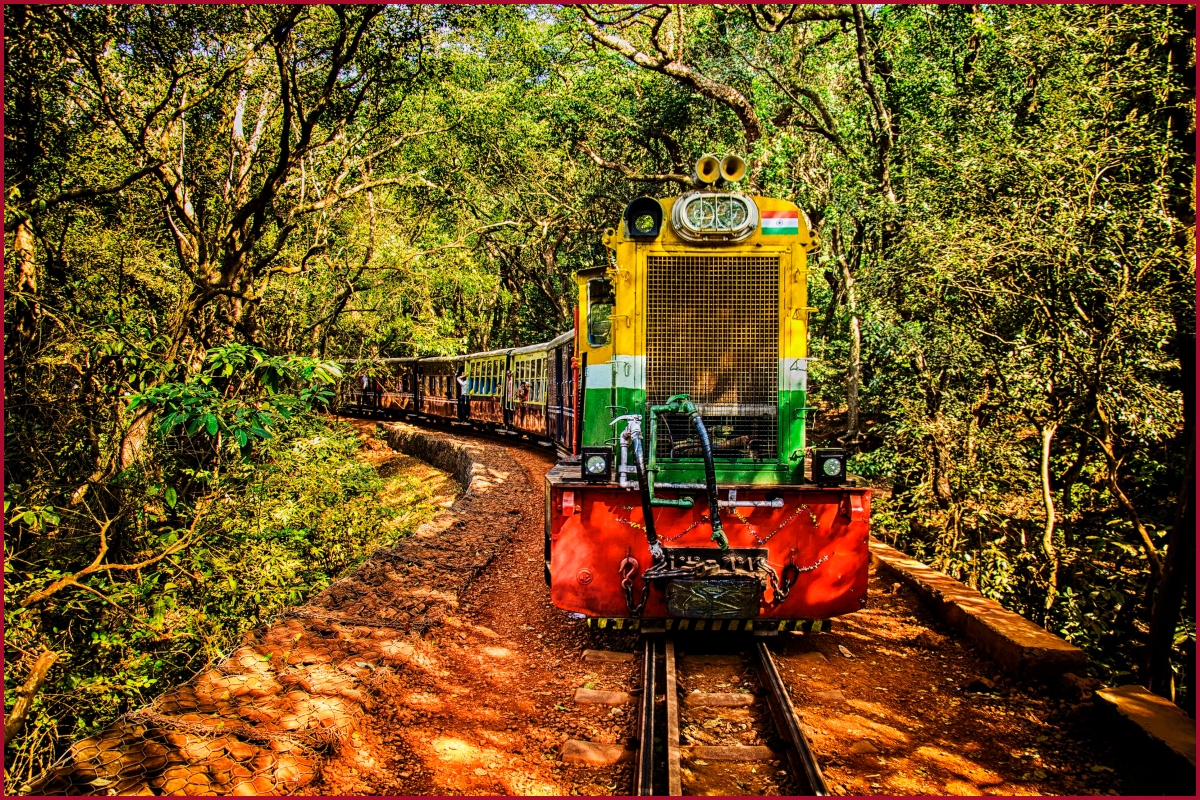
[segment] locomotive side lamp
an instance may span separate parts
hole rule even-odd
[[[612,469],[612,454],[610,449],[605,447],[590,447],[584,446],[582,450],[581,461],[581,479],[590,482],[607,482],[611,479]]]
[[[815,449],[812,460],[811,477],[813,483],[824,486],[832,486],[841,484],[846,481],[846,465],[847,455],[846,450],[839,448]]]
[[[653,239],[657,238],[661,230],[663,219],[663,208],[657,199],[644,196],[633,199],[626,207],[623,216],[626,237],[636,239]]]

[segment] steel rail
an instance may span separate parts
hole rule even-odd
[[[635,796],[654,796],[654,748],[656,680],[655,670],[656,664],[656,636],[646,636],[643,656],[642,685],[639,726],[640,730],[635,773]]]
[[[807,785],[808,794],[812,796],[829,796],[829,789],[800,723],[799,718],[769,650],[764,642],[756,642],[761,683],[768,689],[768,699],[777,728],[790,744],[788,756],[797,778],[803,778]]]
[[[669,796],[677,797],[682,795],[681,772],[681,738],[674,640],[668,637],[665,642],[665,661],[664,665],[665,677],[667,789]]]

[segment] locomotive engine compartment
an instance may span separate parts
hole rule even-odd
[[[609,263],[578,271],[577,359],[580,373],[579,447],[547,475],[546,572],[554,604],[602,625],[762,631],[819,626],[823,620],[860,609],[866,600],[870,489],[845,475],[845,451],[806,448],[807,394],[808,254],[820,245],[804,214],[789,201],[739,192],[734,186],[746,173],[741,158],[704,156],[696,164],[694,189],[672,198],[639,197],[628,203],[620,223],[602,236]]]

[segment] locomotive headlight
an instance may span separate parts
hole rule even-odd
[[[814,451],[811,476],[812,482],[821,485],[836,485],[846,482],[846,462],[847,454],[845,449],[818,449]]]
[[[611,473],[611,451],[607,448],[595,448],[583,447],[581,478],[586,481],[592,482],[609,481]]]
[[[672,226],[678,235],[686,241],[739,241],[751,235],[757,226],[759,216],[757,207],[751,198],[739,193],[693,192],[678,198],[672,210]]]

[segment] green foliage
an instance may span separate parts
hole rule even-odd
[[[339,365],[301,356],[271,356],[259,348],[232,343],[210,349],[206,358],[206,368],[183,382],[162,383],[131,397],[128,410],[133,411],[142,406],[154,407],[161,418],[161,430],[164,434],[179,429],[189,437],[201,431],[211,437],[227,433],[245,453],[252,440],[269,438],[268,429],[276,420],[289,418],[298,408],[325,407],[334,395],[328,387],[342,375]],[[292,391],[281,392],[282,386]]]
[[[357,457],[360,443],[351,428],[331,425],[303,411],[276,423],[274,436],[262,442],[253,459],[241,460],[221,477],[195,472],[193,478],[210,481],[212,500],[187,509],[173,486],[145,485],[138,520],[122,536],[140,543],[131,556],[144,559],[186,540],[187,546],[138,572],[97,572],[79,581],[87,589],[67,588],[42,602],[22,607],[29,596],[87,563],[86,550],[72,563],[63,530],[19,551],[11,534],[5,540],[5,660],[14,665],[45,647],[63,655],[36,700],[22,737],[8,750],[7,776],[18,785],[37,773],[56,750],[76,737],[91,733],[118,714],[149,702],[156,694],[203,669],[235,646],[242,634],[327,587],[334,579],[357,566],[378,547],[388,546],[437,513],[434,493],[444,491],[423,472],[401,472],[385,481]],[[20,669],[8,669],[5,675],[6,708],[10,708],[24,675]],[[80,526],[70,531],[73,538],[86,532]],[[95,546],[94,536],[81,543]]]
[[[1185,697],[1194,686],[1194,580],[1188,568],[1174,630],[1149,631],[1158,564],[1185,552],[1175,512],[1194,424],[1194,23],[1186,6],[938,6],[338,7],[320,6],[8,6],[5,16],[5,565],[10,665],[53,645],[66,654],[5,762],[20,783],[68,738],[197,668],[250,621],[319,586],[366,551],[334,529],[367,530],[373,510],[336,517],[370,495],[335,434],[308,429],[337,372],[328,361],[462,352],[544,340],[573,324],[572,271],[607,263],[599,238],[632,196],[675,194],[701,152],[739,152],[758,192],[796,201],[822,236],[810,283],[810,390],[824,442],[848,434],[852,468],[879,486],[873,532],[1082,645],[1106,680],[1146,680],[1147,651],[1164,644]],[[140,571],[98,570],[25,609],[19,603],[92,563],[104,529],[111,565],[160,558]],[[324,473],[338,480],[289,495],[293,473],[299,484]],[[6,671],[9,703],[21,669]],[[861,424],[846,432],[855,398]]]

